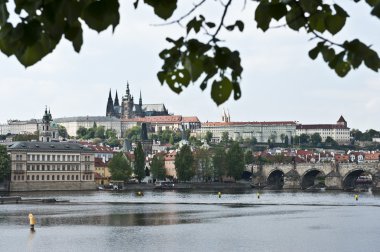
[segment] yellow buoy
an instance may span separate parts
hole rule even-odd
[[[261,193],[257,192],[257,198],[260,199],[260,194]]]
[[[29,216],[30,228],[33,232],[34,230],[34,225],[36,224],[36,220],[32,213],[29,213],[29,214],[28,218]]]
[[[218,197],[221,198],[221,194],[222,196],[221,192],[218,192]]]
[[[359,195],[357,194],[355,194],[355,200],[358,201]]]

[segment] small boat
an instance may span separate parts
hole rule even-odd
[[[174,187],[174,183],[169,181],[156,181],[155,184],[155,189],[173,189]]]

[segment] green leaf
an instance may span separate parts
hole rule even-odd
[[[351,68],[349,63],[345,61],[341,60],[339,60],[335,66],[335,71],[339,77],[343,77],[347,75],[347,74],[350,70]]]
[[[133,4],[135,9],[137,9],[139,1],[140,0],[136,0]]]
[[[189,73],[191,77],[191,80],[194,82],[199,78],[203,71],[202,65],[202,61],[200,59],[196,58],[191,59],[190,57],[186,57],[184,64],[183,64],[185,68]]]
[[[271,3],[269,6],[270,11],[269,11],[271,16],[276,20],[278,21],[279,20],[287,14],[287,12],[286,5],[283,3]]]
[[[73,47],[76,52],[79,52],[83,43],[83,32],[81,26],[81,24],[78,20],[77,22],[70,24],[72,25],[66,24],[65,31],[65,38],[71,41],[72,41]]]
[[[326,30],[326,24],[325,20],[327,16],[327,14],[320,11],[310,15],[309,20],[309,24],[312,29],[322,33]]]
[[[211,22],[206,22],[205,24],[210,28],[214,28],[216,26],[215,23]]]
[[[336,4],[334,4],[334,8],[336,12],[337,15],[344,17],[347,17],[345,18],[349,17],[348,13],[342,8],[338,5]]]
[[[238,20],[235,22],[235,27],[236,25],[241,33],[244,29],[244,23],[242,21]]]
[[[372,11],[371,10],[371,14],[379,18],[380,18],[380,0],[374,7]]]
[[[370,49],[368,49],[368,52],[364,59],[364,62],[366,66],[376,72],[378,72],[378,69],[380,69],[380,60],[378,54],[374,51]]]
[[[240,86],[238,82],[235,81],[232,83],[233,87],[234,95],[234,99],[237,100],[241,98],[241,91]]]
[[[171,17],[177,7],[177,0],[144,0],[144,4],[145,3],[153,7],[156,15],[165,20]]]
[[[300,28],[305,26],[307,20],[306,19],[304,16],[304,12],[303,12],[302,8],[297,5],[294,5],[291,10],[287,13],[286,18],[287,25],[292,29],[298,31]]]
[[[321,52],[322,52],[322,55],[325,62],[328,62],[332,60],[335,56],[335,52],[333,48],[329,48],[326,46],[324,46]]]
[[[91,3],[85,8],[82,17],[83,19],[90,28],[100,32],[108,28],[108,26],[112,25],[114,31],[116,27],[119,23],[120,18],[119,11],[119,4],[118,0],[99,0]]]
[[[334,35],[340,31],[344,26],[346,21],[346,18],[338,15],[333,15],[331,16],[327,16],[327,18],[325,20],[325,24],[328,31],[333,35]]]
[[[265,32],[269,27],[270,22],[272,17],[271,17],[270,13],[270,9],[268,5],[267,1],[260,1],[260,2],[255,11],[255,20],[257,23],[257,27],[261,29]]]
[[[0,27],[2,27],[7,21],[9,17],[9,13],[7,9],[6,2],[2,2],[4,3],[0,3]]]
[[[324,47],[324,43],[322,42],[318,42],[320,43],[317,43],[316,47],[310,50],[309,53],[308,52],[310,58],[314,60],[318,57],[318,55]]]
[[[320,54],[320,49],[317,45],[316,47],[310,50],[309,53],[308,52],[310,58],[314,60],[318,57],[319,52]]]
[[[21,52],[17,53],[16,56],[19,61],[26,67],[30,66],[41,60],[42,58],[51,52],[55,48],[56,44],[56,43],[51,40],[45,35],[43,35],[40,40],[33,44],[33,45],[26,47],[25,51],[21,53]]]
[[[225,102],[229,97],[232,91],[232,89],[233,87],[231,82],[227,77],[223,77],[223,79],[219,81],[215,80],[214,81],[212,85],[211,96],[217,105],[219,105]]]
[[[195,16],[193,19],[188,22],[186,27],[187,31],[187,34],[189,34],[189,33],[192,29],[197,33],[199,32],[201,27],[202,27],[203,20],[202,19],[198,20],[197,20]]]
[[[312,13],[316,11],[318,6],[322,5],[322,0],[300,0],[300,4],[302,8],[305,12]]]

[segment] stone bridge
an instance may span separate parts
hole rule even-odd
[[[319,181],[324,182],[326,189],[352,189],[355,185],[357,178],[362,175],[368,175],[372,177],[372,190],[380,190],[380,165],[379,161],[374,163],[336,163],[319,163],[281,164],[259,165],[254,165],[249,168],[252,173],[253,181],[253,186],[260,188],[261,187],[269,187],[289,189],[306,189],[315,186]]]

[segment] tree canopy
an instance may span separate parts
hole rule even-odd
[[[120,153],[115,154],[111,160],[108,166],[113,180],[121,180],[125,181],[130,178],[130,177],[132,173],[132,169],[127,159],[123,153],[119,152]]]
[[[153,179],[164,180],[166,176],[166,171],[164,165],[164,157],[161,155],[154,155],[152,159],[151,166],[151,171]]]
[[[0,182],[2,181],[10,175],[11,169],[11,165],[10,156],[8,155],[6,147],[2,145],[0,145]]]
[[[177,174],[177,178],[181,181],[188,181],[192,179],[194,177],[195,173],[194,166],[193,167],[194,158],[191,149],[189,145],[183,145],[180,150],[176,155],[175,158],[175,169]]]
[[[144,180],[145,175],[145,154],[143,150],[141,142],[138,142],[137,146],[134,150],[135,159],[134,172],[135,177],[137,178],[140,183],[143,178]]]
[[[191,83],[197,83],[203,91],[211,85],[211,97],[217,105],[222,104],[233,94],[235,100],[241,97],[240,84],[243,70],[239,51],[225,46],[225,41],[220,37],[221,31],[234,32],[244,32],[245,23],[251,20],[240,20],[238,15],[234,21],[227,23],[226,18],[232,5],[242,3],[238,1],[226,0],[212,2],[212,4],[221,6],[218,22],[211,21],[202,8],[207,0],[199,0],[183,15],[176,18],[179,0],[135,0],[132,7],[137,8],[141,4],[146,4],[153,8],[154,14],[169,24],[180,24],[186,35],[175,38],[167,38],[170,47],[163,49],[159,55],[163,62],[161,70],[156,75],[162,85],[166,84],[176,93],[180,93]],[[22,0],[14,1],[13,11],[7,0],[0,0],[0,51],[8,56],[14,56],[26,67],[31,66],[53,51],[63,37],[71,42],[75,51],[79,52],[83,43],[83,27],[85,23],[89,28],[100,32],[112,26],[113,32],[120,21],[119,0],[52,0],[46,1],[40,0],[30,1]],[[309,57],[314,60],[320,55],[326,63],[338,76],[343,77],[352,69],[357,69],[361,64],[376,72],[380,69],[380,59],[376,51],[370,46],[371,42],[363,42],[357,38],[341,41],[334,41],[346,24],[349,14],[344,8],[334,1],[320,0],[257,0],[250,2],[244,1],[244,8],[251,9],[258,29],[266,32],[275,26],[295,31],[303,30],[307,34],[305,40],[315,40],[315,47],[309,51]],[[380,19],[380,0],[352,0],[358,4],[364,4],[370,7],[370,15]],[[215,8],[215,13],[220,9]]]

